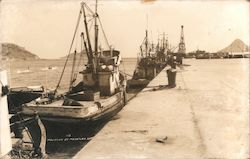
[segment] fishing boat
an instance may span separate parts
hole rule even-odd
[[[108,44],[97,10],[97,0],[96,1],[94,12],[86,3],[82,2],[79,14],[76,28],[70,48],[68,56],[65,63],[64,68],[54,92],[54,96],[39,99],[26,104],[23,107],[23,114],[27,115],[31,115],[37,112],[46,128],[47,142],[60,141],[73,141],[91,137],[108,121],[122,109],[126,102],[126,76],[120,72],[119,67],[121,59],[120,51],[114,49],[109,45],[107,45],[108,49],[105,50],[98,47],[99,27],[100,26],[106,43]],[[81,40],[84,47],[82,48],[81,53],[86,53],[87,61],[86,65],[82,69],[82,71],[75,73],[77,67],[76,65],[76,56],[74,56],[70,81],[69,90],[62,94],[57,93],[69,57],[72,51],[72,46],[75,39],[76,33],[80,33]],[[78,32],[80,22],[83,16],[83,25],[84,32]],[[78,74],[82,75],[81,81],[76,85],[76,75]],[[94,23],[93,32],[91,32],[90,24],[92,20]],[[91,39],[91,35],[94,35],[93,42]],[[74,55],[78,52],[75,50]]]
[[[165,36],[164,36],[162,41],[163,41],[161,47],[158,39],[158,44],[155,46],[152,42],[152,44],[149,43],[148,36],[148,32],[146,29],[146,35],[140,47],[140,53],[137,58],[137,64],[134,73],[132,77],[128,82],[128,87],[129,89],[138,88],[143,88],[166,66],[166,52],[167,52],[165,40]]]
[[[163,36],[160,43],[159,38],[158,41],[156,48],[156,65],[157,63],[156,72],[157,74],[161,72],[163,68],[164,69],[166,67],[167,63],[167,58],[168,56],[166,55],[170,55],[172,52],[171,48],[169,46],[168,38],[165,37],[165,33],[162,33]]]

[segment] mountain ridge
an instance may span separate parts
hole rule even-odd
[[[242,40],[238,39],[235,39],[231,44],[224,48],[218,51],[219,52],[249,52],[249,46],[245,44]]]
[[[3,59],[20,60],[36,60],[41,59],[38,56],[25,49],[25,48],[13,43],[2,43],[0,44],[1,46],[1,55]]]

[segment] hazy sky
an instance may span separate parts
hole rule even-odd
[[[157,42],[158,34],[166,33],[172,46],[177,46],[180,38],[180,26],[184,25],[185,40],[187,52],[195,50],[198,48],[213,52],[221,49],[231,43],[234,39],[239,38],[249,45],[249,2],[236,0],[234,1],[223,0],[213,1],[179,1],[157,0],[151,3],[144,3],[140,0],[103,0],[99,2],[99,14],[109,41],[115,48],[121,51],[123,57],[135,57],[139,51],[139,47],[145,35],[145,30],[147,27],[147,14],[148,16],[148,27],[150,40]],[[2,0],[0,8],[0,41],[15,43],[38,55],[40,58],[56,58],[65,56],[68,52],[80,7],[80,0]],[[93,8],[93,0],[85,0]],[[79,46],[80,40],[73,47]]]

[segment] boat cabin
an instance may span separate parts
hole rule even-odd
[[[92,72],[85,71],[81,72],[83,75],[83,82],[85,86],[90,86],[94,87],[97,84],[100,90],[100,94],[104,96],[107,96],[112,95],[116,93],[118,88],[119,88],[120,83],[118,65],[119,67],[121,59],[120,52],[116,50],[106,50],[101,52],[100,51],[98,61],[99,59],[99,64],[97,68],[97,82],[94,80]]]

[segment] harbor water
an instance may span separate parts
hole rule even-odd
[[[34,86],[38,85],[42,85],[46,88],[50,89],[54,89],[56,86],[59,80],[63,67],[65,63],[65,59],[60,59],[56,60],[49,60],[15,61],[2,61],[2,63],[8,72],[10,87]],[[135,68],[137,58],[127,58],[122,61],[122,63],[120,66],[120,70],[127,73],[128,74],[127,79],[132,78],[128,75],[132,75]],[[60,91],[65,91],[68,89],[70,81],[71,71],[72,65],[72,61],[69,60],[64,73],[59,90]],[[79,68],[76,70],[79,72],[83,69],[84,65],[81,61]],[[79,73],[77,80],[81,80],[82,77]]]
[[[61,59],[59,60],[47,60],[25,61],[4,61],[0,64],[5,66],[8,72],[8,76],[10,87],[33,86],[38,85],[42,85],[46,88],[51,89],[55,88],[61,74],[65,60]],[[213,67],[217,68],[221,75],[226,74],[230,72],[235,75],[237,79],[241,79],[242,73],[244,72],[237,72],[236,68],[240,66],[243,69],[247,69],[249,66],[249,58],[242,58],[240,59],[202,59],[198,60],[194,59],[185,59],[183,63],[187,63],[191,65],[199,65],[199,67],[207,66],[205,68]],[[120,66],[120,70],[128,74],[127,79],[132,77],[128,75],[132,75],[136,65],[136,58],[125,58]],[[69,61],[61,83],[60,90],[63,91],[67,90],[68,88],[70,78],[71,66],[72,62]],[[81,71],[82,66],[80,66],[78,71]],[[78,80],[82,77],[79,75]],[[212,80],[212,77],[207,81]],[[243,81],[247,83],[247,81]],[[224,69],[219,69],[222,68]]]

